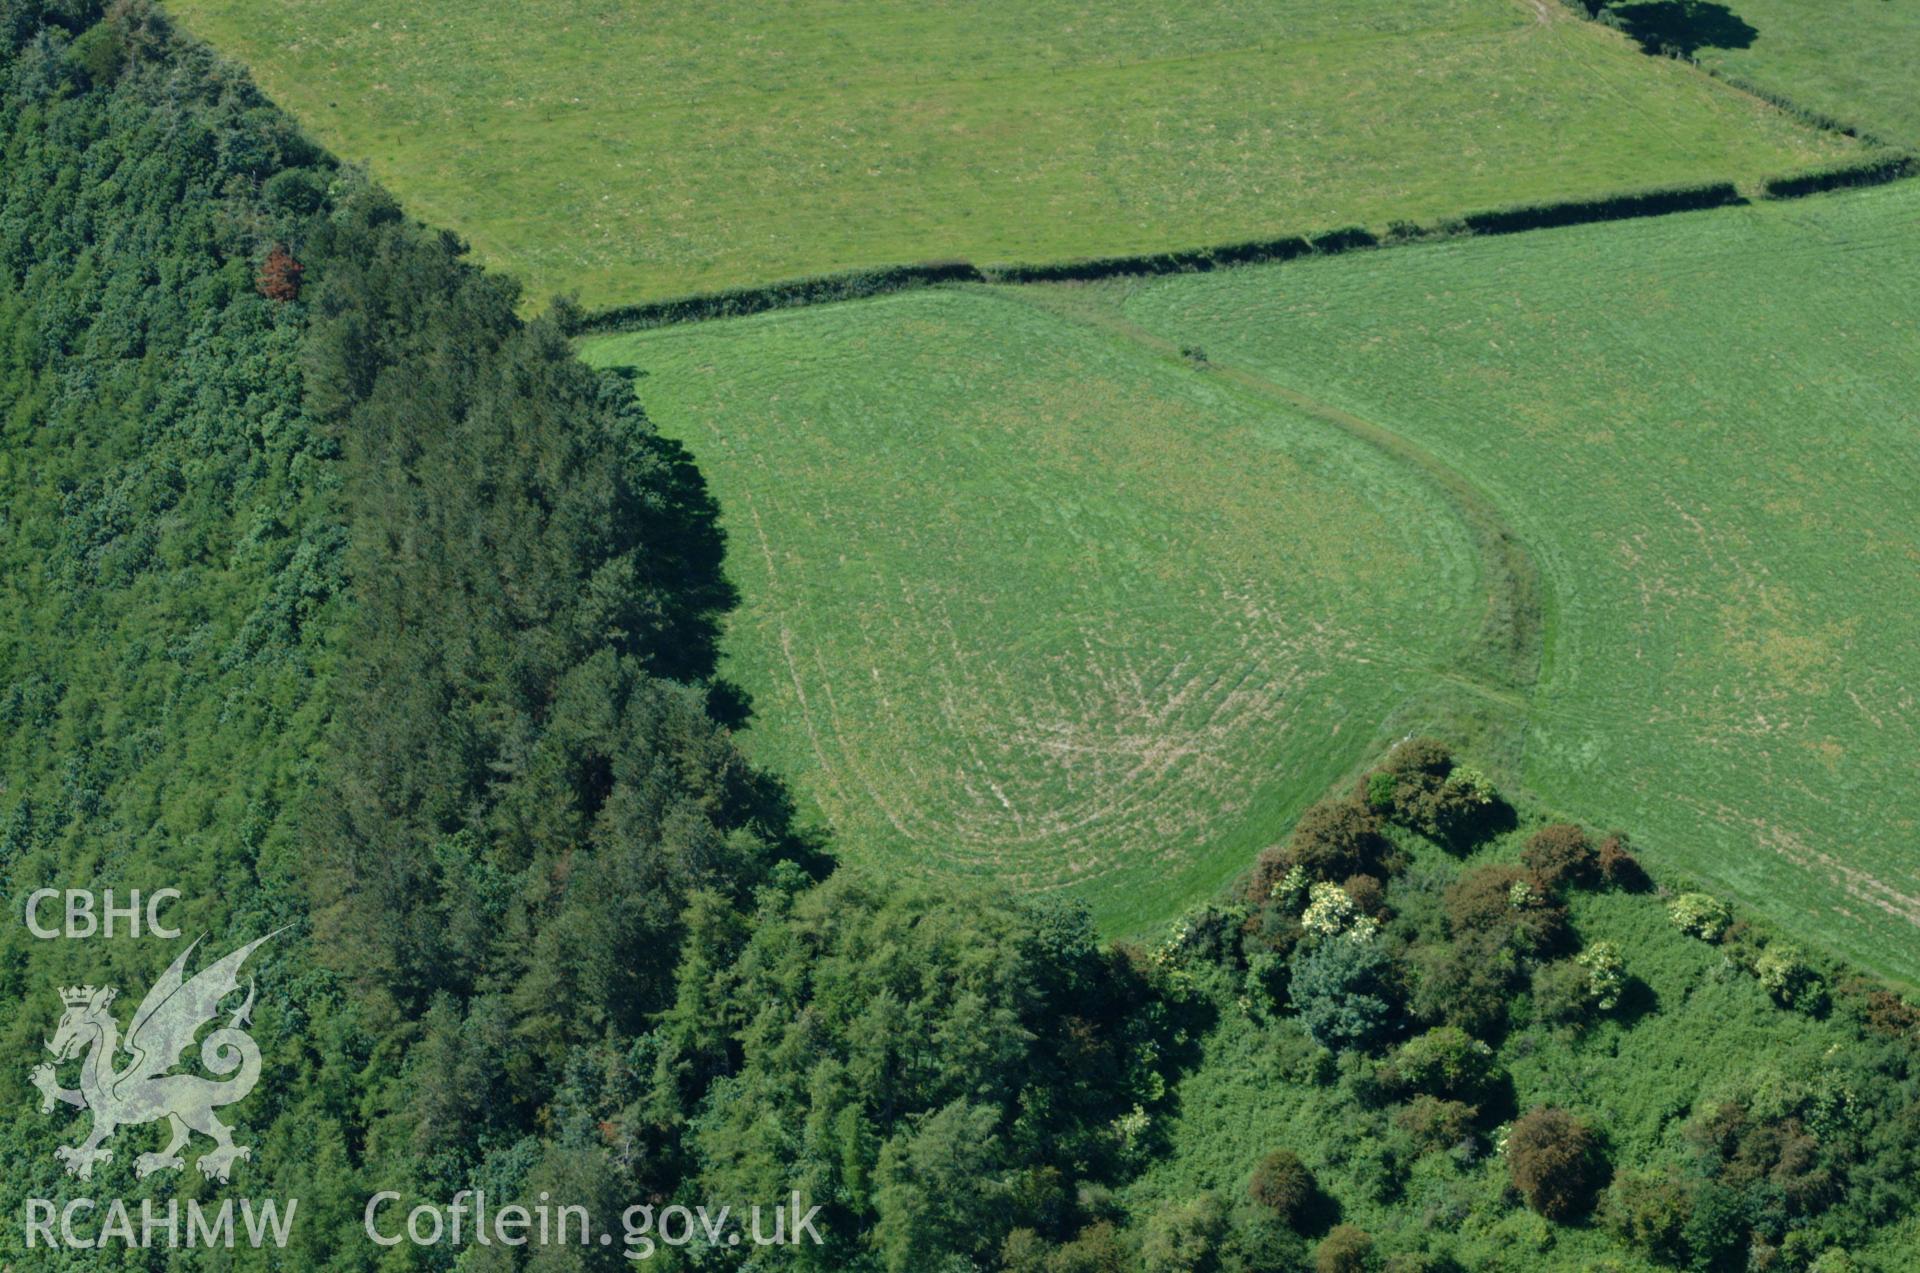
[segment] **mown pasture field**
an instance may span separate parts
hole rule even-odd
[[[1758,88],[1857,127],[1895,145],[1920,146],[1920,96],[1912,88],[1916,66],[1920,66],[1920,7],[1909,0],[1826,0],[1816,5],[1797,0],[1731,0],[1730,4],[1679,5],[1670,0],[1645,0],[1619,7],[1630,27],[1649,43],[1673,42],[1676,49]]]
[[[1006,296],[975,290],[930,292],[591,340],[589,361],[639,368],[641,396],[664,431],[685,441],[718,496],[729,538],[730,570],[745,597],[725,639],[725,673],[750,690],[757,709],[748,750],[789,778],[835,831],[838,850],[905,872],[986,878],[1029,890],[1072,888],[1110,931],[1141,931],[1223,886],[1335,779],[1373,751],[1383,723],[1449,665],[1480,619],[1478,558],[1444,490],[1340,430],[1171,357]]]
[[[1635,829],[1654,863],[1683,866],[1794,930],[1881,974],[1920,981],[1920,652],[1911,618],[1920,606],[1920,314],[1919,185],[1906,183],[1817,199],[1385,251],[1139,285],[1120,301],[1129,320],[1414,438],[1484,488],[1539,563],[1547,609],[1545,668],[1526,712],[1524,781],[1577,818]]]
[[[1771,107],[1569,14],[1553,0],[1284,0],[1256,7],[1209,0],[1170,12],[1144,0],[1092,8],[1018,3],[903,5],[867,0],[738,6],[628,0],[392,4],[390,0],[167,0],[181,22],[247,64],[260,84],[342,158],[365,163],[421,217],[469,236],[483,260],[523,276],[535,297],[575,290],[589,307],[631,303],[834,270],[958,257],[986,263],[1156,251],[1407,219],[1428,221],[1489,207],[1715,179],[1748,182],[1844,157],[1853,143],[1803,126]]]

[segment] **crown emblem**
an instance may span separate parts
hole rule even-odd
[[[64,1003],[70,1007],[84,1007],[91,1003],[96,993],[96,987],[89,985],[63,988],[59,992]]]

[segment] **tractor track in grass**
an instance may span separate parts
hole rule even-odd
[[[728,665],[761,705],[756,760],[794,777],[815,816],[895,871],[994,879],[1025,892],[1074,889],[1113,935],[1149,935],[1187,903],[1218,894],[1309,805],[1405,731],[1443,733],[1456,717],[1507,722],[1522,714],[1446,674],[1478,627],[1484,570],[1473,537],[1442,490],[1341,431],[1092,326],[970,287],[594,342],[594,363],[646,368],[654,418],[699,457],[739,538],[733,558],[745,603],[727,638]]]
[[[1522,731],[1545,663],[1551,594],[1536,558],[1484,490],[1435,453],[1402,434],[1242,367],[1208,360],[1196,366],[1176,342],[1136,324],[1099,296],[1098,285],[1068,283],[1024,286],[964,285],[1011,303],[1032,306],[1096,329],[1251,396],[1287,406],[1325,423],[1408,466],[1439,487],[1470,532],[1482,564],[1484,597],[1480,625],[1448,666],[1434,668],[1438,680],[1512,715],[1513,733]]]

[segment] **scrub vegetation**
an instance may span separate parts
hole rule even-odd
[[[631,1268],[620,1246],[375,1246],[363,1228],[369,1198],[559,1200],[611,1219],[630,1206],[817,1206],[818,1246],[662,1245],[656,1267],[872,1273],[1381,1273],[1429,1270],[1905,1271],[1920,1245],[1920,1008],[1830,956],[1898,973],[1912,957],[1897,844],[1913,823],[1901,618],[1910,609],[1913,337],[1906,187],[1142,284],[943,291],[618,338],[577,357],[566,300],[528,322],[519,289],[314,143],[241,75],[140,0],[0,0],[0,881],[12,906],[38,887],[180,889],[175,925],[224,945],[267,935],[247,1004],[265,1069],[242,1105],[232,1194],[300,1200],[287,1250],[27,1249],[24,1225],[0,1227],[0,1266],[23,1269],[524,1273]],[[180,942],[38,939],[0,925],[1,1215],[37,1199],[218,1200],[201,1173],[137,1175],[161,1129],[130,1126],[85,1181],[61,1170],[74,1119],[42,1113],[28,1085],[71,984],[146,989]]]

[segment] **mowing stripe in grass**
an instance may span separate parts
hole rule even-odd
[[[989,877],[1030,890],[1069,889],[1090,902],[1107,932],[1138,934],[1224,886],[1310,802],[1384,741],[1378,729],[1424,695],[1483,625],[1484,567],[1453,499],[1426,475],[1291,403],[987,289],[949,289],[588,340],[588,358],[643,369],[636,388],[664,431],[686,442],[720,500],[743,602],[725,634],[726,671],[757,699],[749,751],[790,778],[848,855],[918,874]]]
[[[1477,208],[1716,180],[1743,184],[1842,160],[1860,149],[1670,60],[1647,58],[1615,34],[1504,0],[1278,0],[1254,6],[1210,0],[1178,7],[1128,0],[1092,9],[1009,0],[925,7],[878,0],[803,0],[768,6],[711,6],[684,0],[552,0],[533,22],[510,0],[394,6],[384,0],[168,0],[168,11],[247,65],[334,153],[365,164],[417,212],[466,234],[483,260],[524,277],[534,299],[575,290],[589,309],[923,260],[1052,262],[1151,253],[1179,245],[1267,240],[1338,224],[1435,223]]]
[[[1920,336],[1913,236],[1920,227],[1920,184],[1908,182],[1820,197],[1192,278],[1151,280],[1123,290],[1130,320],[1417,439],[1487,491],[1554,583],[1542,677],[1529,707],[1526,784],[1575,817],[1633,828],[1653,859],[1706,879],[1796,932],[1885,977],[1920,980],[1920,791],[1912,781],[1920,731],[1911,625],[1920,561],[1910,495],[1920,488]]]
[[[1409,467],[1446,493],[1463,523],[1472,530],[1480,554],[1485,596],[1481,624],[1454,660],[1456,678],[1519,705],[1539,679],[1548,602],[1537,563],[1488,497],[1468,476],[1414,439],[1242,367],[1208,360],[1203,364],[1209,373],[1247,391],[1324,422]],[[1077,303],[1086,293],[1071,287],[1047,289],[1002,287],[994,294],[1076,319],[1169,360],[1191,361],[1177,343],[1130,320],[1109,305]]]

